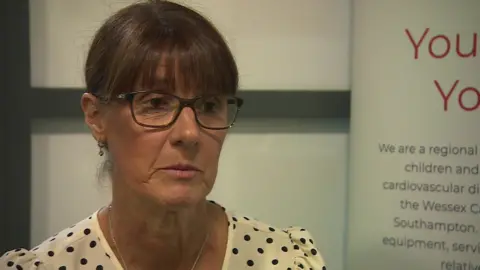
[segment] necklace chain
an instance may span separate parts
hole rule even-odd
[[[127,266],[118,246],[115,238],[114,235],[111,215],[112,217],[112,210],[111,212],[112,207],[110,204],[108,207],[108,220],[110,235],[111,238],[115,248],[116,249],[122,264],[125,270],[128,270]],[[194,270],[200,258],[203,253],[204,248],[209,237],[210,231],[209,231],[205,237],[201,247],[198,252],[197,256],[191,268],[189,269]]]

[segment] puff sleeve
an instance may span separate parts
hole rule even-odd
[[[0,269],[5,269],[26,270],[48,270],[45,266],[34,253],[25,249],[17,249],[5,253],[5,254],[0,257]]]
[[[311,234],[307,230],[297,227],[292,227],[287,229],[290,239],[293,245],[294,253],[294,260],[295,270],[311,269],[316,270],[327,270],[325,263],[320,253],[314,244],[314,240]]]

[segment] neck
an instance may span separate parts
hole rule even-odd
[[[191,269],[206,239],[211,226],[209,219],[209,204],[206,200],[188,207],[176,208],[150,203],[141,203],[137,200],[114,197],[109,212],[109,220],[111,227],[110,235],[120,261],[128,266],[134,265],[142,269],[158,269],[159,264],[165,269]]]

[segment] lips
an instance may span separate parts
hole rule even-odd
[[[162,168],[162,169],[166,170],[170,170],[187,171],[201,171],[198,168],[192,165],[188,164],[175,164],[177,165],[173,165]]]
[[[201,172],[201,170],[194,166],[189,164],[176,164],[174,165],[168,166],[161,169],[163,171],[169,175],[175,178],[182,179],[189,179],[193,178]]]

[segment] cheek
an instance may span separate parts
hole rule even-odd
[[[222,131],[219,131],[208,134],[208,135],[202,148],[204,155],[200,158],[209,164],[205,166],[209,168],[208,173],[208,178],[215,178],[218,170],[218,166],[226,135],[226,132]]]
[[[131,118],[129,110],[118,112],[120,113],[113,117],[109,124],[107,137],[112,158],[114,165],[122,170],[122,175],[127,175],[134,178],[141,177],[140,175],[135,175],[143,172],[147,173],[149,168],[158,156],[166,140],[166,136],[164,132],[146,132],[145,128],[138,125]]]

